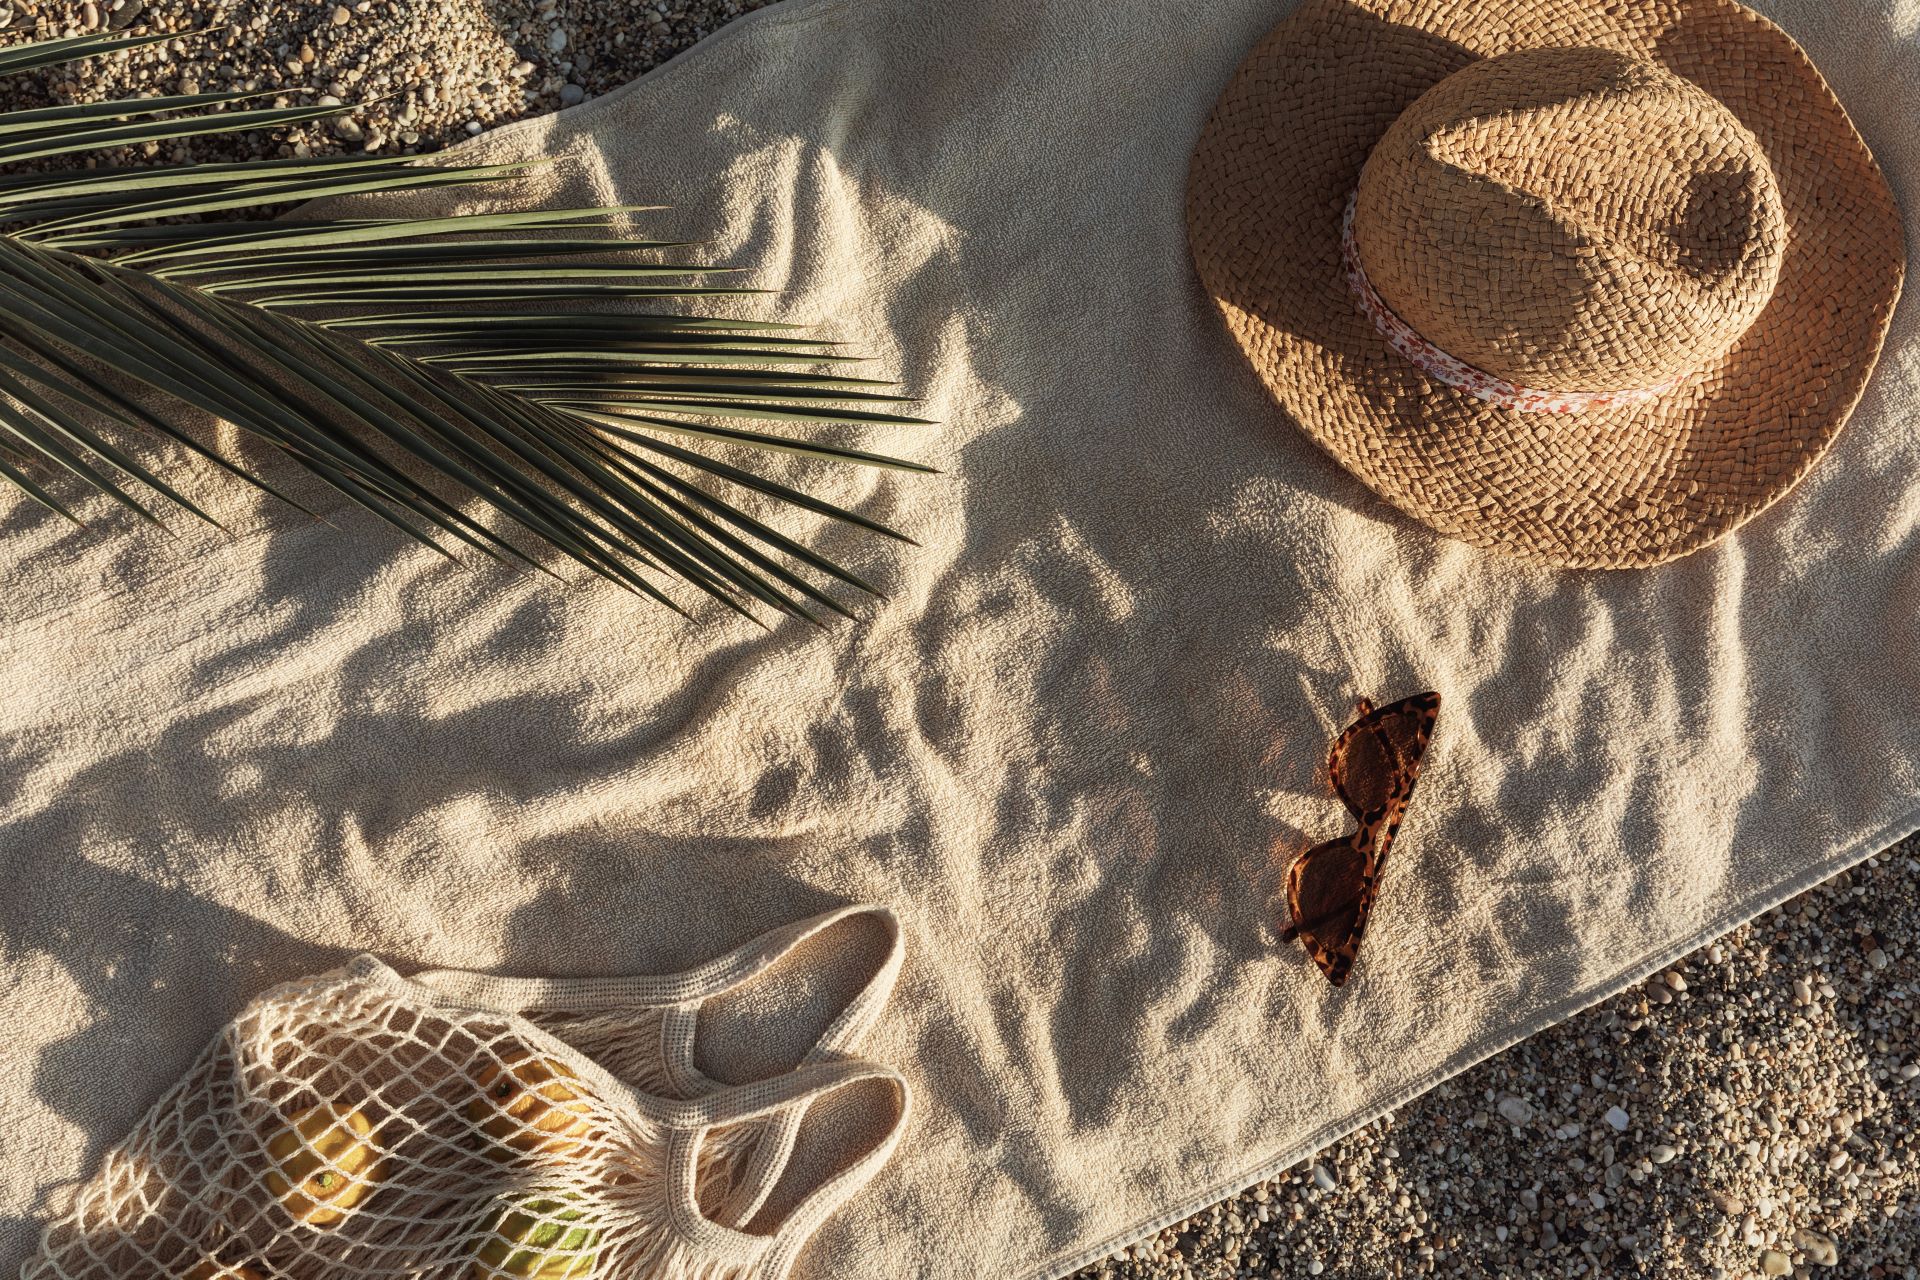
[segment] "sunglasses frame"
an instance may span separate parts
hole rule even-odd
[[[1441,701],[1439,693],[1428,691],[1377,709],[1364,698],[1357,703],[1358,718],[1337,737],[1329,748],[1328,771],[1333,788],[1358,825],[1350,834],[1314,845],[1295,858],[1287,871],[1286,888],[1289,922],[1281,934],[1282,941],[1301,940],[1330,983],[1343,986],[1356,962],[1392,844],[1407,810],[1436,723]],[[1303,887],[1316,857],[1344,846],[1362,868],[1355,892],[1335,909],[1306,922],[1298,919]],[[1355,742],[1366,733],[1377,734],[1382,754],[1391,769],[1385,798],[1371,811],[1357,803],[1346,786],[1346,760]],[[1410,757],[1401,760],[1385,730],[1389,720],[1409,717],[1414,724]],[[1319,938],[1314,930],[1351,912],[1354,921],[1344,937],[1334,942]]]

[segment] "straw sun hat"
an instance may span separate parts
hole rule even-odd
[[[1195,262],[1239,346],[1277,400],[1310,436],[1383,498],[1445,535],[1544,564],[1582,568],[1643,567],[1681,556],[1728,533],[1787,492],[1827,448],[1860,398],[1887,331],[1905,267],[1900,216],[1880,170],[1821,76],[1787,34],[1732,0],[1306,0],[1248,55],[1215,107],[1191,163],[1186,223]]]

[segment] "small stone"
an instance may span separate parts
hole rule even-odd
[[[1837,1244],[1831,1237],[1811,1229],[1803,1228],[1795,1231],[1792,1238],[1796,1247],[1806,1255],[1809,1262],[1822,1267],[1832,1267],[1838,1264]]]
[[[1535,1111],[1532,1105],[1524,1099],[1513,1095],[1507,1095],[1499,1099],[1496,1108],[1501,1117],[1516,1127],[1522,1127],[1530,1123],[1534,1117]]]
[[[1672,991],[1662,982],[1656,980],[1648,983],[1646,990],[1646,994],[1650,1002],[1656,1005],[1665,1005],[1671,1003],[1674,999]]]
[[[1909,1063],[1902,1066],[1897,1073],[1902,1081],[1912,1081],[1920,1076],[1920,1063]]]
[[[1318,1276],[1324,1272],[1324,1263],[1318,1259],[1314,1259],[1309,1264],[1307,1270],[1310,1275]]]
[[[1793,985],[1793,990],[1795,1002],[1800,1005],[1808,1005],[1812,1003],[1813,997],[1813,987],[1804,979],[1796,979]]]
[[[1763,1274],[1769,1276],[1785,1276],[1791,1274],[1792,1266],[1788,1255],[1777,1250],[1767,1249],[1760,1254],[1760,1267]]]
[[[298,56],[300,64],[310,64],[314,62],[317,56],[311,45],[303,44],[299,51]]]
[[[483,132],[484,126],[478,120],[469,120],[465,126],[465,130],[469,135],[476,136]]]
[[[1312,1170],[1312,1178],[1316,1186],[1323,1192],[1333,1192],[1337,1186],[1337,1181],[1334,1175],[1326,1166],[1316,1163]]]
[[[1649,1158],[1657,1165],[1664,1165],[1675,1159],[1678,1153],[1676,1148],[1668,1144],[1656,1144],[1649,1153]]]
[[[577,84],[568,83],[562,87],[559,96],[560,103],[564,106],[574,106],[585,100],[585,90]]]
[[[1616,1105],[1609,1108],[1605,1113],[1604,1118],[1607,1124],[1616,1131],[1622,1132],[1626,1131],[1630,1124],[1630,1118],[1627,1112],[1621,1107]]]
[[[536,69],[534,62],[522,60],[512,68],[511,74],[517,78],[524,78],[532,73]]]
[[[331,21],[334,26],[345,26],[352,21],[353,14],[346,6],[337,6],[332,10]]]
[[[557,27],[549,34],[546,44],[550,52],[557,54],[563,51],[567,48],[569,37],[565,28]]]
[[[1539,1248],[1543,1251],[1550,1251],[1556,1248],[1559,1242],[1557,1232],[1552,1222],[1548,1221],[1542,1225],[1539,1235]]]
[[[1883,970],[1890,965],[1890,959],[1883,949],[1876,947],[1868,952],[1865,957],[1869,966],[1876,971]]]
[[[364,140],[364,131],[360,125],[350,117],[341,117],[333,122],[333,130],[336,136],[347,142],[358,142]]]
[[[1529,1213],[1537,1213],[1539,1208],[1538,1195],[1533,1189],[1529,1188],[1521,1191],[1518,1198],[1523,1208]]]
[[[316,105],[322,107],[337,107],[343,105],[343,100],[338,96],[330,93],[322,95],[316,99]]]
[[[82,26],[89,31],[97,29],[101,23],[101,16],[97,4],[92,0],[88,0],[82,7]]]
[[[1684,992],[1688,990],[1688,985],[1684,977],[1677,971],[1668,971],[1665,976],[1665,982],[1668,987],[1675,992]]]

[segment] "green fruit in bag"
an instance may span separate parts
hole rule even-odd
[[[471,1274],[474,1280],[590,1280],[597,1268],[602,1229],[591,1217],[591,1205],[578,1193],[564,1192],[553,1195],[536,1195],[508,1198],[490,1219],[479,1242]]]

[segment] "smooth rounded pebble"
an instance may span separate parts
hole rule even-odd
[[[1816,1266],[1829,1267],[1838,1266],[1838,1246],[1831,1237],[1809,1228],[1802,1228],[1794,1232],[1793,1239],[1794,1245],[1807,1256],[1808,1261]]]
[[[1628,1112],[1622,1107],[1616,1105],[1609,1107],[1605,1114],[1604,1118],[1607,1124],[1616,1131],[1622,1132],[1626,1131],[1630,1124],[1630,1118]]]
[[[1792,1272],[1792,1264],[1788,1255],[1777,1250],[1767,1249],[1760,1254],[1760,1268],[1763,1274],[1769,1276],[1786,1276]]]
[[[1536,1114],[1532,1105],[1524,1099],[1510,1094],[1499,1099],[1496,1108],[1501,1117],[1516,1127],[1522,1127],[1530,1123]]]

